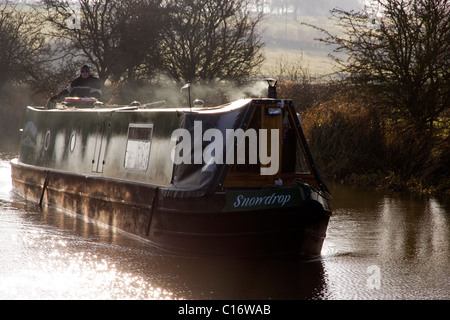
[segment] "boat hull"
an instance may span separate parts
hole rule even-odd
[[[164,188],[154,185],[92,175],[85,175],[24,164],[14,159],[11,163],[13,188],[26,199],[40,204],[61,209],[104,224],[116,229],[138,236],[159,248],[180,254],[195,255],[247,257],[252,256],[288,256],[310,258],[319,256],[321,251],[331,213],[315,200],[306,200],[292,207],[234,211],[223,211],[226,204],[226,192],[222,190],[198,197],[184,198],[167,197],[164,193]]]

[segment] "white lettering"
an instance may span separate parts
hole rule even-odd
[[[231,129],[227,129],[226,132],[227,141],[227,146],[226,150],[227,154],[227,164],[234,164],[234,138],[236,138],[237,144],[237,164],[245,164],[246,156],[246,137],[249,141],[248,147],[249,153],[249,164],[257,164],[257,135],[256,130],[252,129],[245,130],[245,133],[243,129],[237,129],[235,130]]]
[[[194,164],[202,164],[202,122],[200,121],[194,121]]]
[[[270,157],[267,152],[268,151],[267,130],[265,129],[259,129],[259,136],[260,137],[259,144],[259,155],[261,164],[266,165],[270,164],[269,168],[265,166],[261,167],[261,175],[273,175],[277,173],[279,168],[279,130],[275,129],[271,129]]]
[[[381,287],[381,271],[379,266],[375,265],[372,265],[367,268],[367,273],[370,274],[370,275],[367,280],[366,284],[368,288],[373,290],[374,289],[379,290]]]
[[[173,131],[171,137],[171,141],[178,142],[172,150],[171,153],[171,159],[174,164],[179,164],[183,163],[187,164],[191,164],[191,139],[189,131],[185,129],[177,129]],[[179,141],[180,136],[182,139],[180,143]]]
[[[211,143],[207,146],[203,152],[203,158],[206,164],[213,164],[211,163],[223,164],[223,158],[222,154],[223,150],[223,138],[220,130],[216,129],[209,129],[204,132],[203,141],[211,141]]]
[[[270,305],[224,305],[222,308],[222,313],[226,315],[251,315],[262,314],[266,315],[270,314]]]
[[[179,307],[178,312],[178,314],[183,315],[204,315],[208,318],[211,314],[212,310],[213,307],[196,307],[188,306],[188,304],[187,304],[183,307]]]
[[[66,24],[67,28],[71,29],[75,29],[79,30],[81,29],[80,18],[80,9],[78,8],[73,8],[70,6],[69,5],[68,12],[70,15],[66,20]]]
[[[259,129],[259,144],[258,141],[258,135],[254,129],[249,129],[245,131],[241,129],[227,129],[225,138],[226,164],[234,164],[235,158],[235,145],[237,150],[236,159],[238,164],[245,164],[248,150],[248,164],[257,164],[259,149],[259,160],[261,164],[260,175],[273,175],[277,173],[279,169],[279,129],[271,129],[270,136],[270,144],[268,143],[268,133],[266,129]],[[192,149],[191,142],[193,141],[193,164],[205,164],[201,171],[213,170],[213,164],[224,164],[224,138],[222,132],[217,129],[209,129],[202,133],[202,121],[194,121],[193,140],[190,133],[187,129],[178,129],[174,130],[170,139],[177,142],[171,152],[171,159],[174,164],[192,164]],[[203,147],[203,141],[211,141],[204,149]],[[246,142],[248,139],[248,148],[246,148]],[[268,152],[269,146],[270,145],[270,155]]]

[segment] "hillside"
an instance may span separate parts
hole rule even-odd
[[[279,63],[281,58],[285,62],[293,62],[300,59],[309,70],[311,74],[318,74],[322,75],[332,72],[333,62],[328,55],[333,49],[314,39],[318,37],[324,37],[321,33],[301,23],[306,23],[324,28],[329,30],[333,30],[333,25],[327,16],[299,16],[295,22],[290,15],[287,18],[283,16],[267,15],[263,22],[263,40],[265,43],[266,62],[262,72],[272,73],[274,67]]]
[[[334,49],[314,39],[324,35],[319,32],[301,23],[306,23],[336,32],[336,27],[330,19],[330,11],[334,8],[340,8],[346,10],[360,10],[367,0],[298,0],[289,2],[296,5],[296,19],[294,19],[293,6],[289,7],[288,14],[277,14],[274,12],[266,12],[262,25],[262,33],[265,44],[266,63],[262,71],[270,74],[274,64],[280,61],[281,57],[284,61],[293,61],[301,59],[303,65],[304,63],[312,75],[320,75],[332,73],[333,69],[333,61],[328,55]],[[279,2],[281,8],[284,2]],[[275,3],[272,0],[267,2]]]

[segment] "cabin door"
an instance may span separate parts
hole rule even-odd
[[[103,173],[103,167],[105,163],[105,156],[107,141],[107,128],[109,123],[108,119],[99,119],[97,126],[96,134],[95,149],[92,161],[92,172]]]

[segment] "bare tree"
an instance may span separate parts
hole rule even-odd
[[[36,92],[30,85],[42,74],[41,64],[44,54],[48,48],[46,44],[43,36],[40,32],[40,26],[36,21],[30,11],[24,10],[16,3],[12,1],[1,1],[0,6],[0,68],[2,75],[0,78],[0,135],[2,138],[0,143],[14,143],[19,141],[20,137],[18,129],[22,125],[22,121],[26,105],[31,104]]]
[[[75,5],[58,0],[43,0],[46,5],[46,20],[51,24],[50,35],[60,43],[60,47],[64,49],[64,56],[80,63],[88,62],[95,67],[100,79],[104,81],[109,78],[114,81],[122,79],[133,79],[140,71],[143,64],[148,64],[156,61],[159,32],[162,18],[160,0],[79,0]]]
[[[178,82],[213,82],[217,80],[226,80],[241,81],[258,70],[264,59],[262,51],[263,43],[258,29],[258,25],[262,17],[262,13],[252,15],[249,4],[245,1],[229,0],[220,1],[212,0],[197,0],[177,1],[168,1],[170,8],[170,20],[166,27],[165,33],[162,41],[163,71]]]
[[[335,46],[334,56],[340,71],[353,83],[370,89],[377,96],[376,100],[392,119],[401,119],[409,124],[414,131],[423,135],[432,130],[441,112],[449,109],[450,93],[450,0],[372,0],[370,5],[362,11],[346,11],[339,9],[332,10],[332,16],[343,30],[343,34],[337,35],[326,30],[315,27],[325,33],[326,37],[320,40]],[[345,53],[344,57],[338,53]]]
[[[0,87],[8,83],[19,82],[25,82],[36,76],[36,68],[39,60],[46,47],[45,39],[40,32],[39,27],[31,14],[25,10],[21,10],[17,9],[17,5],[10,1],[6,1],[0,4],[0,70],[2,70],[2,77],[0,77]]]

